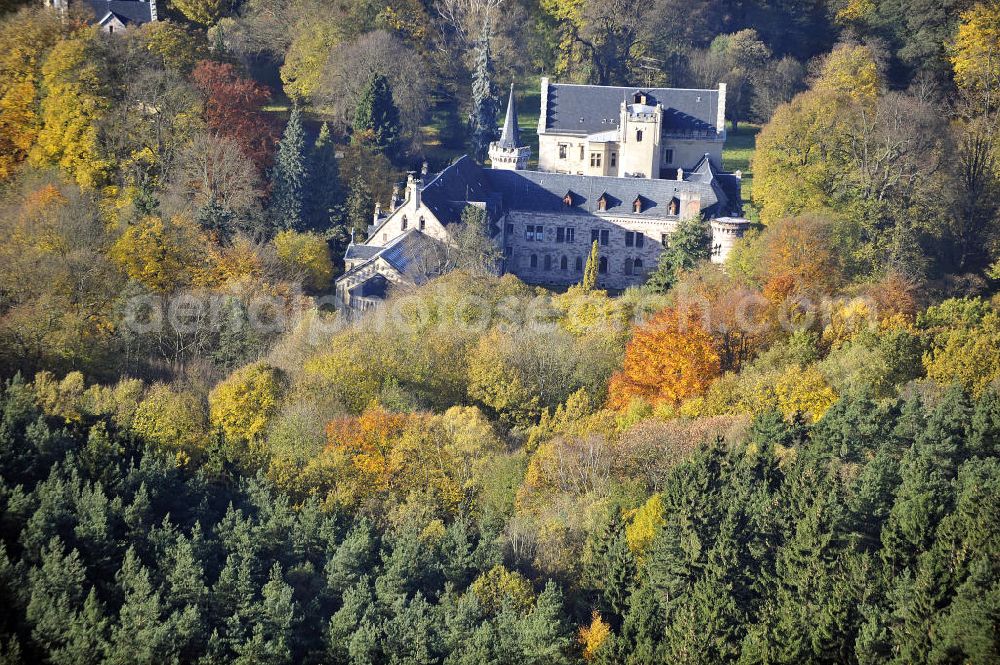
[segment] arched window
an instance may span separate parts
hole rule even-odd
[[[549,271],[551,270],[552,266],[552,257],[549,255],[545,255],[544,258],[544,270]]]
[[[607,257],[602,256],[599,258],[598,271],[599,274],[606,274],[608,270],[608,264]]]
[[[575,260],[575,272],[579,272],[583,270],[583,261],[582,257],[578,256],[577,256]]]
[[[530,258],[530,267],[534,269],[538,267],[538,262],[537,255],[531,253]]]
[[[406,216],[403,216],[401,223],[401,230],[405,231],[408,227],[408,220]]]
[[[624,271],[625,275],[633,275],[633,259],[629,258],[626,258],[624,264]]]
[[[560,260],[560,269],[564,271],[568,270],[568,261],[567,256],[563,255]]]
[[[635,274],[641,274],[643,267],[643,263],[642,259],[638,258],[634,262],[633,269]]]

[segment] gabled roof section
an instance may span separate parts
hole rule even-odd
[[[145,2],[138,0],[88,0],[98,24],[105,24],[111,14],[124,24],[141,24],[151,22],[153,18],[153,6],[151,2]]]
[[[712,89],[639,88],[549,83],[548,89],[545,129],[556,133],[591,134],[608,130],[609,126],[619,121],[621,103],[632,104],[637,93],[645,93],[648,107],[662,104],[664,111],[664,132],[715,132],[718,113],[719,91]]]
[[[504,149],[511,150],[521,147],[517,117],[515,106],[514,87],[512,82],[509,97],[505,119],[500,138],[498,142],[499,146]]]
[[[440,222],[446,226],[461,221],[461,214],[468,202],[476,202],[485,203],[489,220],[494,221],[501,202],[491,190],[483,174],[484,170],[467,155],[463,155],[431,180],[421,191],[421,200]]]
[[[572,212],[591,213],[600,212],[599,200],[603,195],[608,199],[607,213],[633,215],[632,205],[638,196],[642,198],[642,210],[638,214],[643,217],[654,218],[670,217],[670,201],[683,193],[696,194],[700,200],[702,209],[712,214],[719,203],[721,191],[713,185],[698,182],[654,179],[572,175],[523,170],[519,171],[487,170],[485,174],[492,188],[502,196],[505,209],[544,212]],[[562,200],[569,190],[574,194],[574,207],[565,207]]]

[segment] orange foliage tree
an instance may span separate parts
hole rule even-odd
[[[713,339],[702,323],[701,309],[694,307],[683,310],[667,307],[654,316],[649,322],[636,329],[626,348],[623,369],[612,377],[609,387],[608,404],[613,408],[624,408],[636,398],[655,404],[662,403],[676,404],[686,399],[702,394],[721,372],[720,357],[713,345]]]
[[[393,471],[390,459],[394,445],[421,416],[393,413],[377,406],[370,406],[361,416],[340,418],[330,421],[326,427],[328,448],[339,451],[347,455],[358,474],[359,486],[366,486],[375,491],[389,490],[392,484]]]

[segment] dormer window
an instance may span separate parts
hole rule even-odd
[[[644,105],[647,103],[647,99],[646,94],[640,91],[634,92],[633,100],[635,104],[640,104]]]
[[[643,209],[642,197],[637,197],[633,202],[633,209],[634,213],[641,213]]]
[[[598,200],[598,211],[607,211],[607,194],[603,194]]]
[[[573,205],[573,195],[571,191],[567,192],[563,198],[563,205],[569,207]]]
[[[669,215],[675,215],[679,214],[680,203],[678,198],[674,197],[671,200],[669,207]]]

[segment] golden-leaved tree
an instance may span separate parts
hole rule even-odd
[[[31,154],[32,161],[38,164],[58,165],[73,177],[82,187],[91,188],[102,184],[109,165],[100,152],[98,123],[107,113],[109,101],[104,93],[105,83],[102,59],[95,32],[80,32],[55,44],[42,64],[42,85],[41,116],[43,125]]]
[[[713,344],[712,335],[703,327],[701,310],[694,306],[682,311],[669,307],[662,310],[647,323],[637,328],[627,346],[622,370],[613,376],[610,383],[608,402],[612,408],[626,408],[635,398],[655,404],[677,404],[686,399],[701,395],[720,374],[720,357]]]
[[[1000,103],[1000,3],[994,1],[978,3],[962,14],[950,58],[958,86],[982,104],[984,111],[995,110]]]
[[[240,442],[258,442],[271,418],[277,411],[280,399],[284,391],[284,378],[279,370],[264,364],[255,364],[240,369],[215,387],[209,394],[210,420],[213,427],[220,428],[228,440]]]
[[[45,53],[57,39],[62,27],[56,13],[38,8],[30,10],[26,8],[0,23],[0,43],[4,44],[0,56],[0,181],[9,178],[16,166],[25,160],[38,135],[40,124],[37,106],[41,75],[40,66]]]

